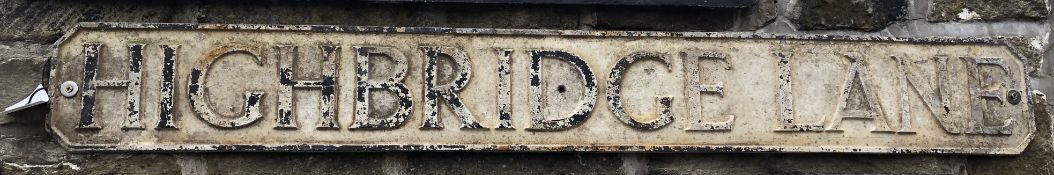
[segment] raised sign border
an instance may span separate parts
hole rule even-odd
[[[74,152],[374,152],[397,151],[429,151],[442,152],[465,151],[516,152],[647,152],[651,153],[674,152],[755,152],[784,153],[857,153],[934,154],[966,154],[1011,155],[1020,154],[1033,139],[1036,128],[1035,124],[1026,126],[1030,132],[1026,136],[1027,141],[1022,145],[1012,148],[942,148],[924,149],[873,147],[807,147],[797,146],[671,145],[644,146],[634,145],[563,145],[547,144],[543,145],[527,144],[292,144],[288,145],[260,144],[192,144],[139,146],[111,144],[72,144],[50,124],[50,112],[45,120],[46,129],[69,151]],[[51,46],[43,84],[48,87],[51,72],[55,71],[51,63],[57,55],[57,48],[82,29],[128,30],[132,29],[169,30],[217,30],[240,31],[295,31],[357,33],[453,34],[458,35],[517,35],[540,36],[627,37],[661,37],[686,38],[797,40],[826,41],[849,41],[902,42],[920,44],[980,44],[1003,45],[1026,65],[1025,70],[1030,75],[1035,69],[1032,60],[1024,55],[1021,50],[1010,41],[1014,37],[994,37],[964,38],[942,37],[908,38],[873,36],[817,35],[787,35],[738,32],[719,33],[715,32],[670,32],[648,31],[597,31],[575,30],[466,28],[358,26],[318,25],[229,24],[159,23],[136,23],[85,22],[77,24]],[[1026,96],[1028,108],[1035,112],[1033,105],[1037,102],[1031,83],[1026,83]],[[52,93],[50,98],[60,98],[57,93]],[[1026,81],[1030,81],[1031,76],[1025,75]]]

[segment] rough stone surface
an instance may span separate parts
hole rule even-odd
[[[72,25],[78,22],[116,21],[129,22],[194,22],[179,17],[188,16],[181,11],[184,6],[173,2],[157,1],[153,3],[134,4],[125,2],[113,1],[28,1],[12,0],[10,1],[0,1],[0,26],[0,40],[11,41],[25,40],[45,43],[55,40]]]
[[[776,16],[775,4],[776,0],[759,0],[757,5],[750,8],[735,9],[723,8],[689,7],[669,7],[665,6],[655,7],[609,6],[600,6],[593,9],[594,13],[587,13],[583,25],[589,25],[587,29],[606,30],[647,30],[670,31],[734,31],[755,30],[771,22]]]
[[[67,152],[44,130],[42,117],[46,112],[46,106],[41,106],[28,109],[22,112],[14,113],[7,117],[12,117],[16,121],[0,126],[0,174],[179,174],[180,166],[173,156],[165,154],[72,154]],[[0,71],[0,73],[9,73],[4,71]],[[1,68],[0,70],[10,70]]]
[[[966,165],[968,172],[979,174],[998,174],[1012,172],[1026,174],[1054,174],[1054,164],[1051,160],[1054,156],[1054,148],[1052,144],[1053,139],[1051,123],[1052,119],[1049,112],[1049,107],[1045,107],[1035,111],[1038,131],[1034,135],[1033,141],[1028,146],[1023,154],[1016,156],[994,157],[987,157],[971,160]],[[1035,104],[1039,106],[1044,104]]]
[[[499,4],[476,5],[457,4],[439,6],[438,9],[444,10],[442,15],[434,15],[422,14],[419,20],[420,26],[442,26],[461,27],[484,28],[516,28],[539,29],[577,29],[580,24],[580,14],[575,12],[582,10],[575,7],[546,5],[528,6],[503,5]],[[437,16],[446,17],[443,19],[429,19],[428,16]],[[423,6],[419,8],[429,8],[429,6]]]
[[[932,22],[961,21],[970,21],[974,20],[991,21],[1013,19],[1038,20],[1045,19],[1048,14],[1047,0],[933,0],[932,10],[929,14],[928,20]]]
[[[871,31],[879,30],[887,26],[893,22],[903,19],[906,13],[906,9],[908,4],[907,0],[798,0],[799,15],[796,19],[796,23],[800,30],[820,30],[847,29]]]
[[[709,8],[695,7],[630,7],[616,6],[614,7],[601,7],[596,9],[596,20],[595,29],[604,30],[667,30],[690,31],[721,31],[730,29],[734,25],[731,19],[735,16],[736,9]]]
[[[326,154],[312,153],[208,153],[204,154],[195,154],[203,157],[209,174],[322,174],[385,174],[383,166],[385,160],[383,153],[330,153]]]
[[[623,161],[615,154],[574,153],[447,153],[418,153],[407,155],[409,174],[623,174],[618,168]]]
[[[3,85],[3,90],[0,90],[0,104],[5,108],[9,105],[21,100],[40,83],[42,78],[41,73],[46,58],[43,57],[47,52],[47,46],[42,44],[38,44],[22,42],[0,42],[0,76],[0,85]],[[6,123],[4,121],[6,117],[0,117],[0,123]]]
[[[762,155],[754,154],[695,154],[683,155],[657,154],[648,156],[648,174],[867,174],[871,173],[890,174],[954,174],[963,172],[964,158],[953,156],[904,155],[843,155],[821,154],[817,155],[779,154]]]
[[[5,21],[0,26],[6,32],[0,33],[0,40],[47,42],[55,40],[72,25],[78,22],[158,22],[205,23],[295,24],[383,26],[425,26],[493,28],[567,29],[632,30],[720,31],[732,29],[741,30],[751,30],[761,27],[774,18],[774,0],[759,0],[757,7],[740,9],[689,7],[664,7],[543,5],[481,4],[371,3],[348,1],[319,1],[311,2],[289,1],[154,1],[140,4],[133,1],[33,1],[9,0],[0,2],[0,21]]]
[[[521,28],[576,29],[579,22],[578,7],[574,6],[532,5],[522,6],[495,4],[469,5],[461,4],[380,4],[344,1],[328,1],[308,3],[293,1],[260,2],[252,1],[222,1],[194,4],[192,9],[197,9],[195,22],[206,23],[280,24],[344,25],[373,26],[434,26],[480,28],[484,27]]]
[[[777,0],[758,0],[757,5],[752,7],[748,10],[744,10],[738,11],[737,18],[741,18],[737,22],[735,27],[731,30],[740,31],[750,31],[759,29],[773,22],[777,17]]]
[[[172,157],[167,155],[147,154],[140,155],[134,154],[105,154],[101,155],[78,155],[68,161],[64,161],[56,163],[46,163],[42,164],[10,162],[5,162],[1,170],[5,173],[16,174],[60,174],[83,175],[125,174],[180,174],[179,166]]]

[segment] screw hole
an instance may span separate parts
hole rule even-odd
[[[1019,104],[1021,101],[1022,100],[1020,92],[1016,90],[1010,90],[1007,94],[1007,101],[1012,104],[1015,105]]]
[[[566,87],[564,85],[561,85],[557,86],[557,91],[558,93],[562,93],[566,92]]]

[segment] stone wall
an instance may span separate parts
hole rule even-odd
[[[982,37],[1003,36],[1018,37],[1020,45],[1034,50],[1035,59],[1054,58],[1049,48],[1049,4],[1043,0],[761,0],[753,8],[733,9],[685,7],[466,4],[372,3],[353,1],[134,1],[115,0],[101,1],[58,1],[0,0],[0,86],[0,105],[7,105],[19,100],[38,84],[49,45],[77,22],[241,23],[502,28],[743,32],[791,34],[822,34],[912,37],[950,36],[957,37]],[[859,174],[1054,174],[1051,119],[1044,108],[1036,112],[1038,132],[1024,153],[1017,156],[918,155],[719,153],[646,154],[642,153],[497,153],[453,152],[331,153],[221,153],[139,154],[117,153],[80,154],[68,153],[43,129],[44,108],[33,109],[0,117],[0,174],[286,174],[572,174]],[[1045,60],[1038,70],[1031,73],[1033,87],[1048,94],[1054,93],[1054,63]]]

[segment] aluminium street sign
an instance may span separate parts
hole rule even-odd
[[[732,33],[605,31],[263,25],[103,23],[82,23],[55,44],[48,88],[53,92],[48,127],[65,146],[75,151],[507,151],[688,152],[802,152],[1019,154],[1031,140],[1035,127],[1025,59],[1001,39],[930,38],[926,39],[808,35],[798,36]]]

